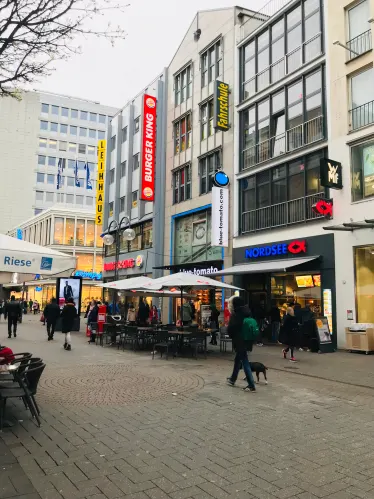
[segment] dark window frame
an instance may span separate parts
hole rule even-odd
[[[192,64],[189,64],[185,67],[174,76],[174,102],[175,106],[177,106],[189,99],[192,95],[192,84],[193,80],[192,69]]]
[[[215,172],[221,168],[222,164],[222,153],[221,149],[217,149],[199,158],[198,168],[199,174],[199,196],[207,194],[212,191],[213,181],[213,176]],[[212,162],[212,167],[210,170],[210,159]]]
[[[192,199],[192,170],[191,163],[187,163],[172,172],[173,194],[173,204],[178,204],[187,200]],[[182,176],[183,178],[183,184],[182,181]]]
[[[192,112],[188,112],[173,123],[173,128],[174,150],[174,155],[180,154],[184,152],[192,146]],[[185,131],[186,132],[182,133],[182,125],[185,121]],[[183,150],[181,146],[184,142],[185,147]],[[179,139],[179,145],[176,144]],[[191,127],[188,130],[188,125]]]

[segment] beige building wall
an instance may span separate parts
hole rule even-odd
[[[329,127],[329,158],[342,163],[343,181],[343,189],[331,191],[334,202],[334,219],[325,225],[337,225],[345,223],[362,221],[374,218],[374,195],[360,200],[354,200],[352,193],[352,148],[360,144],[374,143],[374,125],[373,106],[368,106],[367,120],[357,124],[357,112],[352,113],[351,78],[372,67],[374,62],[374,54],[372,49],[373,33],[373,23],[369,21],[374,17],[374,0],[366,0],[368,13],[358,25],[363,27],[357,41],[351,41],[349,18],[349,9],[361,3],[344,0],[326,0],[326,15],[327,37],[326,43],[328,66],[327,80]],[[366,228],[361,230],[350,231],[335,231],[335,250],[337,309],[338,347],[345,348],[345,328],[358,319],[357,295],[356,290],[357,282],[354,262],[356,246],[374,245],[374,233],[372,229]],[[367,85],[374,90],[374,77],[367,73]],[[361,101],[368,104],[374,97],[362,95]],[[352,58],[347,47],[364,52],[358,55],[352,53]],[[348,319],[348,310],[353,310],[354,321]],[[358,274],[364,273],[361,268]],[[374,280],[371,284],[374,290]]]

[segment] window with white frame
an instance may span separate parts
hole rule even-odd
[[[110,202],[109,205],[109,217],[112,217],[113,216],[114,208],[114,202]]]
[[[136,208],[138,204],[138,192],[137,190],[132,192],[132,208]]]
[[[120,212],[125,212],[126,210],[126,197],[124,196],[120,198]]]
[[[122,143],[126,142],[127,140],[128,127],[126,125],[122,130]]]
[[[191,113],[189,113],[174,123],[174,151],[175,155],[180,153],[191,147],[192,129],[192,120]]]
[[[192,67],[193,66],[189,65],[179,73],[175,77],[174,81],[175,99],[175,105],[177,106],[192,96]]]
[[[115,169],[111,169],[113,170],[110,170],[110,184],[113,184],[115,180]]]
[[[127,162],[128,161],[125,161],[121,163],[121,178],[125,177],[126,176]]]
[[[221,75],[222,69],[222,41],[218,40],[201,55],[201,77],[202,87],[204,87],[209,83],[215,80],[219,76]]]
[[[138,117],[134,119],[134,135],[139,132],[140,126],[140,117]]]
[[[111,151],[115,150],[116,146],[116,136],[112,136],[114,137],[111,137]]]
[[[199,160],[200,191],[200,195],[208,193],[212,190],[213,182],[213,176],[216,171],[220,169],[221,161],[221,154],[220,150],[218,150],[205,156]]]
[[[214,133],[213,123],[214,117],[214,108],[213,99],[209,100],[200,106],[201,128],[201,140],[203,140],[210,136]]]
[[[177,204],[186,200],[191,199],[191,164],[188,164],[173,172],[173,204]]]
[[[139,153],[133,156],[133,165],[132,170],[134,171],[138,169],[139,167]]]

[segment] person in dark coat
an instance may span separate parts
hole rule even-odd
[[[253,340],[246,340],[243,334],[243,324],[245,319],[251,316],[250,312],[244,305],[244,301],[239,297],[235,296],[229,299],[228,306],[231,314],[230,317],[227,332],[231,339],[236,353],[234,363],[233,374],[226,380],[230,385],[234,385],[237,379],[241,366],[243,367],[247,380],[248,385],[245,389],[246,391],[256,392],[255,385],[248,358],[247,351],[252,351],[253,345]],[[256,322],[252,319],[255,325],[257,326]]]
[[[16,337],[17,335],[17,326],[18,320],[20,320],[22,316],[22,308],[20,302],[16,301],[14,295],[12,295],[10,301],[5,304],[4,311],[4,315],[5,319],[8,319],[8,338],[11,338],[12,330],[13,325],[13,336]]]
[[[290,350],[291,356],[290,361],[295,362],[296,360],[294,356],[294,350],[299,340],[299,325],[297,319],[294,314],[294,309],[288,306],[286,315],[284,319],[283,326],[283,336],[282,341],[287,347],[282,351],[285,359],[287,358],[287,354]]]
[[[146,325],[149,318],[149,306],[148,309],[146,305],[144,302],[143,297],[140,297],[139,302],[138,314],[137,315],[138,322],[140,326],[144,326]]]
[[[95,328],[97,327],[98,316],[99,310],[98,304],[99,303],[94,300],[92,300],[90,310],[88,314],[87,321],[87,322],[91,329],[90,338],[89,343],[94,343],[96,339],[96,329],[94,329],[93,324]]]
[[[73,298],[68,298],[64,307],[61,313],[62,323],[62,331],[65,335],[64,349],[70,351],[71,349],[71,331],[73,328],[75,319],[78,315],[74,302]]]
[[[47,326],[48,341],[54,340],[53,339],[56,323],[60,315],[60,309],[57,303],[56,298],[52,298],[51,303],[46,305],[43,313]]]

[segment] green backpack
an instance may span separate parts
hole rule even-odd
[[[243,323],[242,330],[243,339],[247,341],[253,341],[258,337],[259,333],[259,329],[256,320],[252,318],[245,318]]]

